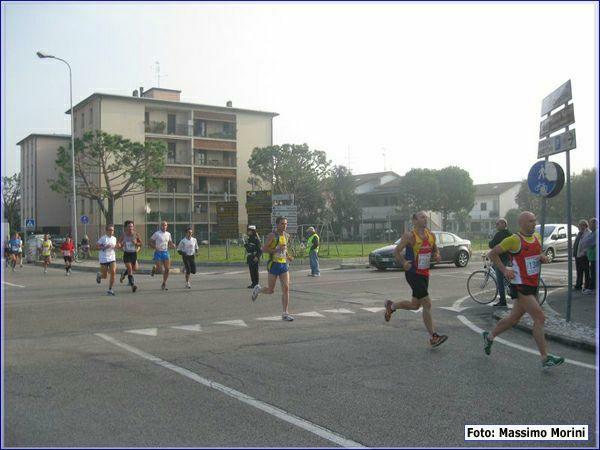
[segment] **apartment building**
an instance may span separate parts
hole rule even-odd
[[[118,227],[125,219],[134,219],[139,231],[148,238],[158,226],[160,219],[170,222],[170,229],[177,239],[183,236],[185,228],[192,224],[199,239],[207,239],[209,227],[212,236],[216,237],[216,203],[236,199],[239,203],[239,229],[242,233],[248,225],[244,193],[252,188],[247,182],[249,174],[247,162],[254,148],[273,145],[273,119],[278,113],[235,108],[228,101],[226,107],[182,102],[181,91],[161,88],[139,89],[129,96],[95,93],[74,106],[75,138],[81,138],[85,132],[96,130],[119,135],[136,142],[159,140],[165,143],[168,149],[165,172],[160,176],[163,187],[155,192],[144,192],[117,200],[114,210],[114,221]],[[90,219],[87,232],[94,238],[105,225],[97,204],[82,198],[78,203],[78,215],[87,215]],[[80,223],[79,234],[84,229]]]
[[[70,228],[70,216],[65,208],[71,199],[52,191],[49,187],[48,180],[55,179],[57,175],[55,162],[57,158],[57,152],[60,147],[70,148],[70,135],[56,134],[43,134],[35,133],[29,135],[17,143],[21,149],[21,203],[20,207],[21,219],[21,230],[26,230],[25,224],[26,220],[33,219],[35,223],[35,231],[39,231],[54,234],[65,234]],[[34,231],[30,228],[26,231]]]

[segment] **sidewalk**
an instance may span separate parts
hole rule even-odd
[[[566,322],[567,292],[565,287],[548,294],[546,301],[542,307],[546,316],[545,327],[545,335],[547,339],[591,351],[596,352],[596,335],[597,299],[596,295],[585,295],[578,291],[573,291],[571,306],[571,322]],[[516,327],[531,333],[533,322],[529,316],[525,315]],[[494,318],[500,320],[509,314],[511,310],[495,308],[493,314]]]

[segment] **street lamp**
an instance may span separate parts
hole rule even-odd
[[[70,100],[71,131],[72,162],[72,188],[73,192],[72,205],[72,236],[74,241],[74,245],[77,246],[78,241],[77,230],[77,213],[76,190],[75,161],[74,129],[74,115],[72,99],[72,75],[71,68],[68,62],[55,56],[46,54],[38,51],[37,56],[42,59],[47,58],[58,60],[66,64],[69,70]]]

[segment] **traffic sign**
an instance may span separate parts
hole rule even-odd
[[[25,227],[28,228],[35,228],[35,220],[31,218],[27,219],[26,219],[25,223]]]
[[[542,138],[556,131],[566,127],[574,123],[575,122],[574,111],[574,105],[570,104],[563,109],[551,115],[540,123],[540,130],[539,137]]]
[[[85,215],[82,215],[80,218],[81,223],[84,224],[88,224],[89,222],[89,217]]]
[[[559,106],[568,102],[568,100],[572,99],[571,80],[569,80],[550,94],[545,98],[543,99],[542,106],[541,114],[542,116],[547,114]]]
[[[538,143],[538,158],[541,158],[558,153],[564,152],[576,148],[576,133],[574,129],[565,132],[556,136],[546,138]]]
[[[230,201],[228,202],[216,202],[217,216],[217,231],[220,239],[234,239],[239,237],[238,216],[238,201]]]
[[[565,179],[565,175],[561,166],[555,162],[545,161],[537,161],[531,168],[527,180],[529,189],[533,194],[548,198],[551,198],[557,195],[562,189]]]

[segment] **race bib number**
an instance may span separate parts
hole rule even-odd
[[[135,252],[136,250],[135,243],[131,241],[126,241],[125,243],[124,250],[128,252]]]
[[[431,253],[424,253],[418,255],[418,267],[416,267],[420,270],[424,270],[429,269],[430,265],[431,255]]]
[[[67,250],[63,250],[62,252],[63,256],[71,256],[71,252]]]
[[[540,270],[540,257],[538,256],[531,256],[525,258],[525,265],[528,277],[529,276],[531,276],[539,274]]]

